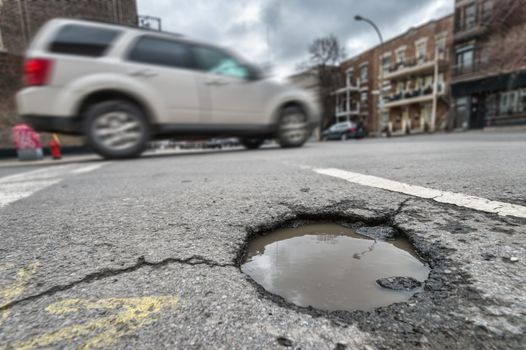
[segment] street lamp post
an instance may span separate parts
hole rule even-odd
[[[377,34],[379,38],[380,42],[379,54],[380,58],[380,79],[378,88],[378,92],[379,99],[378,104],[379,108],[378,115],[378,125],[377,125],[379,135],[381,132],[381,127],[380,114],[381,104],[383,93],[383,80],[384,76],[383,57],[382,50],[384,41],[381,32],[376,24],[371,20],[367,18],[357,15],[353,18],[357,21],[361,21],[365,22],[369,24],[373,27]]]

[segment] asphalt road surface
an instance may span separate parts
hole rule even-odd
[[[106,162],[90,158],[54,164],[0,164],[0,349],[68,348],[171,349],[391,349],[523,349],[526,342],[526,133],[470,133],[308,144],[300,149],[285,150],[270,146],[258,151],[233,150],[146,156],[135,160]],[[331,312],[297,307],[257,286],[239,268],[248,239],[272,229],[313,221],[362,226],[390,226],[409,239],[432,269],[422,291],[408,301],[369,311]]]

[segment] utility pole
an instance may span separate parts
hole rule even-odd
[[[383,50],[382,52],[384,41],[381,32],[376,24],[371,20],[359,15],[357,15],[353,18],[357,21],[363,21],[369,24],[373,27],[377,34],[379,38],[380,44],[379,50],[380,62],[380,71],[378,91],[378,97],[377,126],[377,130],[379,136],[381,133],[381,123],[380,116],[382,108],[383,94],[384,67],[383,66]]]
[[[430,132],[434,132],[435,130],[436,118],[438,99],[438,82],[439,66],[438,49],[435,50],[434,68],[433,101],[432,109],[431,122],[430,129],[429,127]]]

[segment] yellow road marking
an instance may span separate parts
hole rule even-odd
[[[166,308],[173,308],[178,304],[178,298],[171,296],[151,297],[123,298],[113,298],[94,301],[82,299],[69,299],[57,302],[48,306],[46,311],[54,315],[62,315],[90,310],[108,310],[121,309],[117,314],[99,318],[80,324],[71,325],[36,337],[32,339],[11,344],[12,347],[20,350],[31,349],[38,347],[47,347],[62,341],[71,341],[80,337],[89,338],[77,348],[82,349],[106,348],[125,335],[133,334],[137,329],[155,321],[152,315]]]
[[[0,264],[0,272],[13,268],[15,265],[12,263],[2,263],[4,264]]]
[[[40,266],[40,263],[34,262],[28,266],[19,270],[16,275],[14,283],[8,286],[7,288],[0,290],[0,307],[3,307],[7,304],[11,302],[24,291],[26,285],[32,276]],[[6,320],[9,314],[9,309],[5,309],[0,312],[0,325]],[[14,265],[9,264],[5,264],[0,270],[1,271],[7,270]]]

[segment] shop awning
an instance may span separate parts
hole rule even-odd
[[[517,89],[522,87],[526,89],[526,71],[518,73],[512,73],[489,77],[485,77],[480,79],[456,83],[451,86],[452,95],[456,98],[478,93],[487,93]]]

